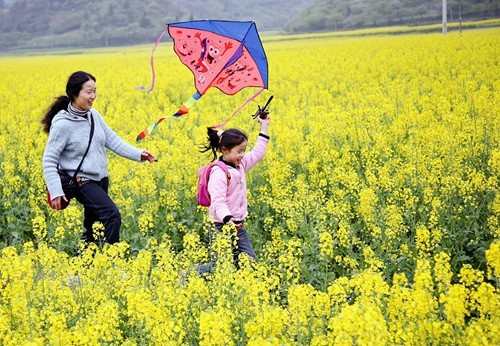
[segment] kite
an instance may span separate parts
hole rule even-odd
[[[185,101],[173,115],[175,117],[180,117],[188,113],[190,108],[204,95],[209,88],[215,87],[227,95],[234,95],[242,89],[248,87],[256,87],[260,89],[232,113],[230,118],[240,111],[247,104],[258,96],[263,90],[268,89],[268,68],[267,59],[255,23],[251,21],[198,20],[168,24],[165,30],[157,39],[153,51],[154,52],[166,30],[172,39],[174,51],[184,65],[190,69],[193,74],[196,91],[189,99]],[[153,132],[161,122],[168,117],[162,116],[153,124],[141,132],[137,137],[137,141],[141,141]],[[152,54],[151,58],[152,76],[152,83],[147,92],[151,92],[154,87],[156,77]]]

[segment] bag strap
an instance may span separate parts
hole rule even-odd
[[[217,160],[212,163],[212,166],[217,166],[223,170],[223,171],[226,175],[228,182],[231,180],[231,176],[227,166],[225,163],[219,160]]]
[[[87,155],[88,152],[90,147],[94,132],[94,127],[95,127],[94,123],[94,119],[92,115],[92,111],[90,111],[89,114],[91,123],[89,139],[88,145],[84,154],[72,178],[72,180],[76,181],[76,177],[80,170],[84,160]]]

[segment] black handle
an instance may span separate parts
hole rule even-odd
[[[272,95],[271,95],[264,106],[264,107],[260,108],[262,107],[258,106],[258,111],[257,109],[256,113],[252,116],[255,120],[258,116],[260,119],[265,119],[268,117],[269,113],[269,112],[267,109],[274,96]]]

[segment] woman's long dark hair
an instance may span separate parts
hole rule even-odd
[[[218,132],[215,128],[209,127],[207,130],[208,143],[202,147],[201,152],[211,151],[213,155],[213,159],[215,160],[217,156],[217,150],[222,150],[223,148],[230,149],[248,140],[247,135],[240,130],[235,128],[231,128],[226,130],[219,136]]]
[[[68,79],[66,86],[66,95],[62,95],[56,98],[52,104],[49,107],[47,111],[43,117],[41,122],[43,126],[43,130],[48,134],[54,117],[60,110],[67,109],[70,102],[75,100],[78,96],[82,88],[83,84],[90,80],[96,81],[95,77],[89,73],[81,71],[78,71],[71,74]]]

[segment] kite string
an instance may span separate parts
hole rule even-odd
[[[264,88],[261,88],[261,89],[251,96],[246,100],[237,108],[236,108],[230,116],[225,120],[222,123],[211,126],[212,128],[219,129],[223,129],[227,123],[243,109],[248,103],[252,101],[264,91]]]
[[[156,82],[156,73],[154,61],[154,54],[160,43],[163,37],[167,32],[167,27],[166,27],[157,38],[151,52],[150,59],[150,64],[152,77],[150,86],[146,91],[144,86],[137,87],[139,88],[137,89],[142,90],[147,92],[148,94],[151,93],[155,86]]]

